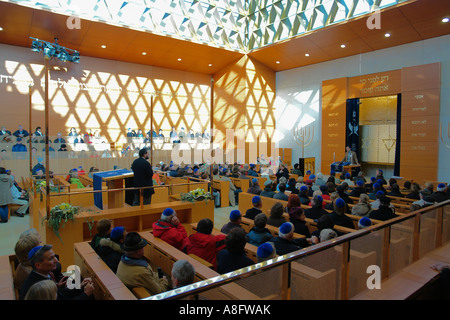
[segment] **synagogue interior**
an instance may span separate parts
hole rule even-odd
[[[0,300],[242,300],[276,301],[307,300],[433,300],[450,298],[450,91],[450,2],[446,0],[130,0],[66,1],[1,0],[0,9],[0,245]],[[130,275],[140,267],[149,279],[139,283]],[[76,290],[55,283],[62,279],[69,284],[82,280]],[[54,266],[42,265],[48,255]],[[51,289],[36,286],[48,282]]]

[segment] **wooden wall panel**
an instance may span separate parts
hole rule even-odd
[[[348,79],[348,99],[358,98],[382,96],[391,95],[395,95],[401,92],[401,70],[395,70],[393,71],[389,71],[360,76],[352,77]]]
[[[335,161],[340,160],[344,157],[345,151],[345,132],[346,110],[347,88],[347,78],[340,78],[322,82],[322,139],[321,162],[321,172],[326,173],[330,171],[330,165]]]
[[[401,134],[400,176],[411,177],[415,179],[420,179],[437,180],[439,143],[440,85],[440,63],[429,64],[405,68],[401,69],[402,79],[402,111]]]

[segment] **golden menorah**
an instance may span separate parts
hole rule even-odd
[[[304,148],[308,146],[312,143],[314,136],[314,126],[305,126],[299,127],[301,126],[296,126],[293,131],[294,139],[294,140],[298,145],[302,147],[302,158],[304,158]]]

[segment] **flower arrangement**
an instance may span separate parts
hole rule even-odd
[[[80,207],[75,207],[70,204],[66,203],[62,203],[50,209],[50,217],[45,217],[42,222],[46,220],[48,225],[54,232],[58,238],[62,241],[59,231],[61,227],[64,227],[65,223],[69,220],[74,220],[74,216],[78,214],[80,210]]]
[[[46,181],[44,180],[36,180],[35,185],[35,192],[38,193],[42,193],[41,188],[45,189],[46,185]]]
[[[213,197],[210,192],[205,192],[205,190],[200,188],[196,189],[191,191],[187,193],[181,193],[180,197],[181,201],[185,202],[187,201],[192,202],[205,200],[206,204],[208,200],[213,199]]]
[[[36,180],[35,185],[35,192],[37,193],[41,193],[42,195],[42,190],[45,190],[46,186],[46,180]],[[59,188],[54,186],[53,187],[51,182],[50,185],[50,191],[53,192],[58,192],[59,190]]]

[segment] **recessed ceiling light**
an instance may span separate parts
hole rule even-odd
[[[341,48],[346,48],[346,46],[347,45],[343,44],[342,43]]]
[[[207,65],[210,67],[212,67],[212,64]]]
[[[146,52],[142,52],[142,55],[146,55],[147,53]]]
[[[446,23],[450,21],[450,18],[446,17],[441,20],[443,21],[441,22]]]
[[[280,64],[280,61],[276,61],[277,64]]]
[[[387,36],[387,38],[391,36],[391,34],[390,33],[386,33],[385,36],[386,38]]]
[[[106,48],[106,45],[102,45],[101,48]]]
[[[4,28],[0,27],[0,31],[3,31],[3,29]]]
[[[178,61],[182,61],[182,59],[180,58],[178,58]]]
[[[310,56],[309,53],[306,53],[305,56],[308,57]]]

